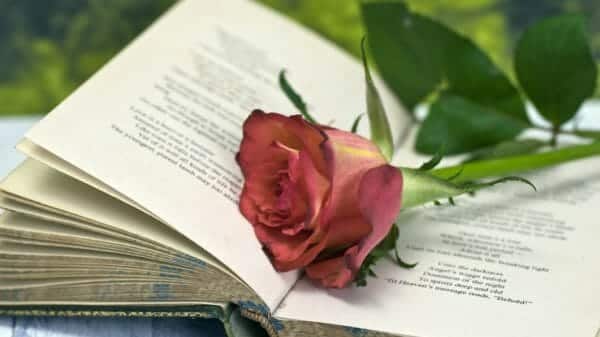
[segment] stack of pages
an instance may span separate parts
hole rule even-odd
[[[278,87],[277,74],[284,67],[318,120],[347,130],[358,113],[364,111],[364,77],[360,63],[317,36],[255,3],[239,0],[215,1],[183,0],[173,8],[24,136],[17,148],[29,157],[0,184],[0,206],[7,210],[0,218],[0,315],[60,315],[217,317],[223,320],[230,335],[260,334],[253,320],[272,336],[554,337],[594,337],[600,324],[600,226],[595,216],[600,200],[600,160],[589,159],[531,176],[541,192],[535,194],[520,186],[503,186],[470,198],[457,199],[458,207],[428,206],[405,212],[400,218],[400,252],[405,260],[419,263],[415,269],[400,269],[390,260],[379,263],[367,287],[325,291],[305,280],[299,272],[276,273],[254,235],[252,227],[239,213],[237,203],[243,180],[234,158],[241,138],[241,124],[253,108],[290,114],[295,112]],[[382,86],[384,100],[395,126],[407,125],[399,106]],[[406,165],[420,162],[407,145],[394,161]]]

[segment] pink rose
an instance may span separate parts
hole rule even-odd
[[[239,205],[242,213],[253,226],[258,240],[262,243],[277,271],[287,271],[305,267],[308,276],[326,287],[343,288],[352,281],[367,255],[388,233],[401,207],[402,185],[402,176],[399,170],[387,164],[377,147],[367,139],[354,134],[329,127],[311,124],[299,116],[287,117],[283,115],[254,110],[243,125],[244,135],[237,158],[245,178],[245,182]]]

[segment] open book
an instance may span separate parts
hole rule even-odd
[[[183,0],[174,7],[24,136],[17,148],[30,157],[0,184],[0,206],[7,210],[0,218],[0,314],[217,317],[223,320],[230,336],[262,333],[248,319],[258,322],[271,337],[284,336],[555,337],[574,336],[593,337],[600,323],[600,227],[595,213],[600,201],[600,160],[590,159],[540,173],[533,178],[542,192],[534,195],[520,186],[505,186],[479,194],[477,199],[460,198],[458,207],[424,207],[404,213],[400,219],[400,252],[405,260],[419,263],[415,269],[399,269],[391,260],[380,263],[367,287],[326,291],[311,284],[298,272],[276,273],[256,239],[250,224],[239,214],[237,202],[243,180],[234,159],[241,137],[241,123],[254,108],[290,114],[295,111],[278,88],[277,74],[283,67],[307,100],[316,119],[347,130],[364,107],[364,76],[359,62],[313,34],[255,3],[241,0],[213,1]],[[400,107],[382,85],[383,98],[392,115],[391,125],[404,125]],[[397,163],[413,164],[420,159],[406,147],[396,158]]]

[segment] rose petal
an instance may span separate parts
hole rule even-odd
[[[328,192],[330,185],[326,178],[318,171],[312,159],[307,151],[303,150],[302,151],[288,150],[294,152],[294,156],[290,155],[289,166],[288,170],[289,172],[290,183],[284,188],[284,192],[280,197],[280,202],[287,202],[290,206],[292,214],[291,219],[292,226],[283,230],[283,234],[293,235],[302,230],[313,228],[316,224],[317,218]],[[298,212],[302,209],[302,213]]]
[[[360,268],[364,260],[374,247],[382,241],[389,232],[394,222],[400,211],[401,207],[403,183],[403,178],[400,170],[390,165],[383,165],[367,171],[360,183],[359,196],[359,205],[361,212],[367,221],[371,224],[373,229],[371,233],[360,242],[357,254],[350,257],[351,265],[352,269],[357,270]]]
[[[351,262],[351,257],[356,255],[358,251],[357,244],[371,232],[371,225],[366,222],[362,217],[353,217],[355,218],[340,219],[332,223],[326,236],[327,246],[326,253],[328,250],[345,249],[342,254],[336,257],[309,264],[306,268],[307,276],[318,283],[325,287],[336,288],[340,288],[344,287],[352,281],[357,271],[352,269]]]
[[[313,228],[321,211],[321,209],[328,195],[330,184],[326,177],[323,176],[318,170],[308,151],[300,151],[299,162],[298,166],[302,173],[298,179],[305,193],[308,209],[305,221],[307,228]]]
[[[358,243],[372,231],[372,226],[361,216],[356,217],[342,218],[336,218],[329,226],[326,238],[327,242],[326,247],[329,250],[347,249],[349,247]]]
[[[319,231],[299,233],[294,236],[287,236],[276,229],[262,226],[255,227],[255,232],[257,236],[271,254],[277,270],[284,271],[305,267],[314,261],[320,253],[326,250],[345,249],[349,246],[356,244],[371,231],[371,226],[360,217],[356,218],[340,219],[330,224],[327,232],[323,233]]]
[[[326,242],[324,239],[324,234],[319,231],[311,232],[302,232],[294,236],[287,236],[275,229],[263,226],[255,226],[255,232],[257,237],[271,255],[273,264],[278,271],[288,271],[304,267],[313,261],[322,252],[325,247]]]
[[[308,277],[320,285],[327,288],[344,288],[354,280],[355,271],[351,270],[348,264],[347,254],[353,255],[351,254],[356,251],[356,246],[349,248],[345,255],[325,260],[307,266],[305,270]]]
[[[357,135],[347,132],[329,128],[324,130],[328,138],[322,145],[323,154],[328,166],[329,179],[332,187],[331,195],[324,210],[322,222],[327,223],[335,217],[350,217],[359,215],[358,202],[359,182],[366,171],[374,167],[385,164],[385,159],[377,147],[370,141]]]
[[[256,207],[240,207],[241,212],[254,224],[259,223],[273,227],[279,227],[286,224],[302,222],[307,213],[307,207],[304,195],[298,195],[295,184],[291,180],[297,179],[289,175],[288,171],[298,171],[299,155],[298,151],[283,144],[276,141],[263,150],[269,153],[270,158],[262,163],[256,164],[247,170],[245,182],[241,200],[248,204],[249,198]]]
[[[368,140],[354,134],[308,123],[300,116],[286,117],[277,113],[268,114],[256,109],[244,123],[244,135],[237,158],[245,179],[245,183],[240,202],[240,210],[253,225],[256,235],[271,256],[274,266],[281,272],[309,265],[310,273],[318,278],[323,285],[331,287],[342,287],[351,281],[366,256],[386,235],[400,206],[402,178],[399,172],[394,170],[401,180],[386,171],[385,159],[376,146]],[[316,259],[340,251],[344,254],[314,263]],[[397,198],[396,207],[389,205]],[[381,166],[385,169],[372,169]]]
[[[310,152],[312,158],[320,158],[320,145],[326,138],[319,129],[313,125],[303,120],[301,116],[297,116],[287,117],[283,115],[275,113],[271,113],[267,114],[260,110],[254,110],[244,123],[243,128],[243,138],[240,146],[240,150],[236,157],[245,177],[256,165],[260,166],[266,161],[271,161],[271,154],[264,150],[277,141],[288,147],[299,150],[305,150]],[[325,173],[325,165],[323,160],[319,159],[316,165],[321,172]]]
[[[308,215],[313,220],[316,210],[314,206],[307,212],[308,205],[305,198],[295,195],[296,186],[291,186],[282,200],[278,194],[280,178],[277,174],[282,170],[295,165],[291,152],[300,149],[310,154],[313,166],[323,176],[325,168],[324,160],[320,152],[320,144],[327,138],[317,127],[303,120],[301,116],[288,117],[275,113],[267,114],[259,110],[254,110],[244,123],[244,136],[240,145],[240,150],[236,158],[246,181],[240,199],[240,209],[242,213],[251,223],[256,224],[258,220],[266,225],[275,226],[285,225],[283,213],[279,212],[287,205],[289,213],[287,217],[287,223],[294,228],[298,222],[303,222]]]
[[[304,253],[294,260],[289,261],[273,260],[273,264],[276,270],[284,272],[301,268],[305,267],[315,260],[315,259],[323,250],[325,245],[325,241],[321,240],[316,244],[312,245],[304,251]]]
[[[291,261],[296,259],[304,253],[309,245],[316,240],[315,233],[306,232],[293,236],[288,236],[282,233],[279,229],[259,225],[254,227],[256,236],[269,252],[272,256],[274,261]]]

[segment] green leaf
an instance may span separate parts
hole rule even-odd
[[[597,68],[589,46],[586,39],[584,23],[580,16],[570,15],[565,15],[543,20],[530,27],[518,41],[515,53],[515,70],[519,81],[524,90],[539,112],[557,129],[564,123],[573,117],[583,101],[594,93],[597,76]]]
[[[528,124],[501,110],[479,104],[462,97],[446,93],[439,96],[437,100],[433,103],[427,116],[423,122],[417,134],[416,149],[424,153],[435,153],[441,146],[445,146],[446,154],[456,154],[475,150],[515,138]]]
[[[394,151],[393,142],[391,131],[385,110],[378,92],[372,80],[366,56],[365,47],[365,39],[363,38],[361,45],[362,57],[365,75],[366,87],[367,115],[369,119],[371,134],[371,141],[377,145],[384,156],[388,161],[391,160]]]
[[[423,17],[411,15],[404,3],[400,1],[391,1],[387,2],[366,2],[362,4],[363,19],[367,32],[371,53],[384,79],[406,107],[413,113],[415,106],[439,86],[443,78],[443,56],[439,51],[446,42],[447,35],[444,29],[438,25],[430,24],[430,20]]]
[[[359,124],[361,120],[364,115],[365,114],[361,114],[357,116],[352,125],[351,130],[352,133],[356,133],[358,129]]]
[[[515,140],[503,142],[491,147],[482,149],[472,152],[468,158],[462,162],[465,163],[488,159],[499,158],[517,155],[527,154],[535,152],[548,144],[547,142],[536,139],[521,139],[519,140]]]
[[[490,122],[498,122],[491,134],[487,128],[481,132],[474,131],[476,138],[471,141],[463,142],[463,128],[443,128],[443,133],[439,132],[440,123],[432,123],[431,119],[437,118],[435,114],[429,118],[429,127],[420,129],[421,143],[417,143],[417,150],[429,154],[435,153],[441,143],[461,138],[447,148],[448,154],[462,153],[514,138],[522,128],[514,125],[530,125],[520,93],[504,74],[481,49],[476,46],[473,42],[432,19],[411,12],[402,1],[386,1],[384,2],[367,2],[362,4],[362,11],[368,34],[372,55],[383,77],[394,92],[409,109],[413,110],[415,106],[429,96],[443,91],[471,102],[482,108],[471,109],[468,117],[472,126],[480,124],[488,126]],[[443,122],[458,125],[465,123],[465,113],[445,108]]]
[[[489,57],[471,41],[432,19],[411,12],[402,1],[377,2],[366,2],[362,4],[362,11],[373,57],[383,77],[391,88],[404,104],[411,110],[426,97],[444,88],[455,95],[462,96],[485,106],[489,106],[524,122],[528,121],[525,108],[519,93],[499,68],[495,66]]]
[[[279,83],[280,87],[286,96],[301,113],[305,119],[314,124],[317,124],[316,120],[308,113],[307,107],[301,96],[295,91],[289,83],[285,76],[285,70],[281,70],[279,74]]]
[[[455,95],[467,98],[479,104],[490,108],[528,124],[530,124],[522,98],[515,86],[510,82],[508,78],[492,61],[486,54],[469,39],[456,35],[446,48],[445,68],[448,85],[447,91]]]

